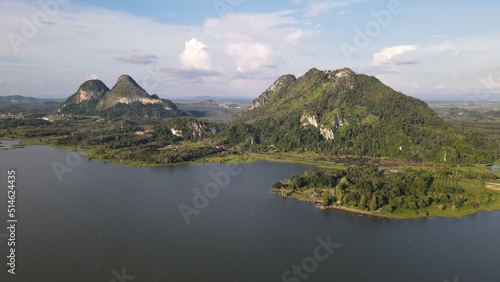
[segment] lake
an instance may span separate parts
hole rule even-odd
[[[438,218],[395,220],[367,217],[334,210],[320,211],[314,204],[280,197],[271,193],[272,183],[316,168],[306,165],[263,162],[234,166],[215,164],[195,164],[166,167],[140,168],[83,159],[77,153],[43,146],[30,147],[0,151],[0,179],[3,186],[0,198],[0,217],[5,227],[7,218],[7,171],[15,168],[17,185],[17,264],[16,275],[8,274],[5,262],[0,269],[0,281],[46,282],[91,281],[113,282],[134,281],[345,281],[461,281],[500,281],[500,211],[483,212],[460,219]],[[6,263],[7,250],[6,231],[4,226],[0,231],[0,253]]]

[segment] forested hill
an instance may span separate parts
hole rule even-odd
[[[469,130],[454,128],[443,120],[421,100],[407,96],[388,87],[374,77],[355,73],[349,69],[323,71],[313,68],[303,76],[298,78],[292,75],[285,75],[281,77],[254,101],[251,107],[223,132],[222,137],[225,142],[231,144],[249,144],[260,149],[290,150],[331,154],[381,157],[382,156],[417,162],[424,161],[455,163],[471,162],[476,163],[494,161],[498,153],[498,142],[486,134]]]
[[[60,113],[79,115],[94,115],[114,118],[115,117],[164,117],[169,118],[173,117],[186,116],[187,114],[177,109],[176,105],[168,99],[161,99],[156,95],[150,95],[128,75],[121,75],[111,90],[100,80],[91,80],[87,81],[80,86],[76,93],[70,96],[59,108]]]

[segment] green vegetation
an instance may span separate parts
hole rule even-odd
[[[220,135],[224,143],[231,145],[252,144],[255,150],[267,153],[271,150],[286,151],[313,152],[328,155],[344,155],[378,157],[388,157],[413,162],[468,163],[483,163],[492,162],[499,157],[498,141],[482,131],[471,129],[453,127],[441,118],[422,101],[399,93],[386,86],[374,77],[356,74],[348,69],[327,72],[313,69],[297,80],[292,76],[283,76],[257,99],[253,103],[252,110],[245,112]]]
[[[87,81],[54,112],[54,106],[32,107],[33,101],[17,112],[0,115],[0,139],[31,139],[21,144],[43,144],[77,150],[86,150],[88,158],[139,166],[153,166],[192,162],[253,162],[258,160],[293,162],[313,165],[327,170],[292,177],[273,186],[276,193],[318,203],[324,208],[336,208],[386,217],[459,216],[472,213],[481,209],[500,209],[500,171],[491,164],[500,162],[498,137],[500,116],[495,108],[471,109],[438,107],[439,116],[423,102],[394,91],[373,77],[356,74],[350,70],[324,71],[313,69],[298,79],[291,75],[282,76],[277,81],[234,120],[229,120],[240,113],[241,107],[231,103],[222,104],[211,100],[199,101],[191,105],[184,103],[182,111],[172,102],[150,95],[128,76],[121,76],[111,91],[99,80]],[[209,120],[225,121],[230,124],[217,124]],[[18,103],[8,105],[9,109]],[[186,117],[192,115],[203,118]],[[21,114],[21,110],[30,114]]]
[[[241,112],[248,108],[250,102],[241,100],[235,101],[226,100],[224,101],[215,101],[210,99],[208,100],[175,100],[175,104],[177,105],[178,109],[183,111],[199,119],[205,120],[213,122],[228,123],[232,122]]]
[[[483,209],[500,209],[500,191],[485,190],[485,182],[496,180],[496,175],[485,171],[478,172],[470,170],[439,168],[435,170],[422,169],[416,170],[410,168],[400,171],[383,170],[370,166],[363,167],[350,167],[344,170],[331,170],[307,173],[303,176],[294,175],[290,179],[273,184],[274,192],[286,196],[290,196],[303,200],[318,202],[321,207],[344,208],[356,212],[361,212],[373,215],[391,217],[453,216],[461,216]]]
[[[79,121],[80,127],[75,126],[73,131],[67,135],[43,141],[53,146],[88,150],[88,158],[126,163],[146,165],[163,165],[191,161],[218,153],[223,150],[213,145],[199,140],[215,136],[217,126],[208,122],[197,121],[193,118],[177,118],[161,122],[161,124],[145,124],[143,120],[128,120],[118,119],[109,121],[102,119]],[[72,121],[75,125],[78,121]]]
[[[137,117],[168,118],[186,116],[187,114],[177,109],[177,105],[166,99],[161,99],[156,95],[150,95],[128,75],[122,75],[111,90],[100,80],[89,80],[82,84],[76,93],[69,97],[59,108],[59,113],[75,115],[95,115],[109,118],[126,117]]]
[[[430,105],[444,120],[457,127],[472,128],[478,129],[487,133],[496,140],[500,140],[500,102],[487,102],[479,103],[480,102],[469,105],[462,103],[434,103]]]

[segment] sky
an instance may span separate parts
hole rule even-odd
[[[426,100],[500,100],[500,2],[496,0],[471,1],[467,0],[270,0],[196,0],[178,1],[142,0],[98,0],[1,0],[0,8],[0,96],[21,95],[39,98],[65,98],[74,93],[83,82],[89,79],[101,79],[110,89],[121,74],[129,74],[151,94],[157,94],[163,98],[185,98],[204,95],[220,97],[257,97],[282,74],[302,75],[313,67],[323,70],[332,70],[348,67],[356,72],[375,76],[397,91]]]

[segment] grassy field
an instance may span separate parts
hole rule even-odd
[[[320,168],[331,169],[345,169],[346,167],[344,164],[325,161],[316,161],[309,158],[310,156],[305,154],[302,156],[274,155],[268,154],[247,153],[243,154],[219,155],[204,158],[197,161],[202,163],[206,162],[225,163],[236,163],[241,164],[250,163],[258,161],[280,162],[293,163],[298,163],[302,164],[315,166]]]

